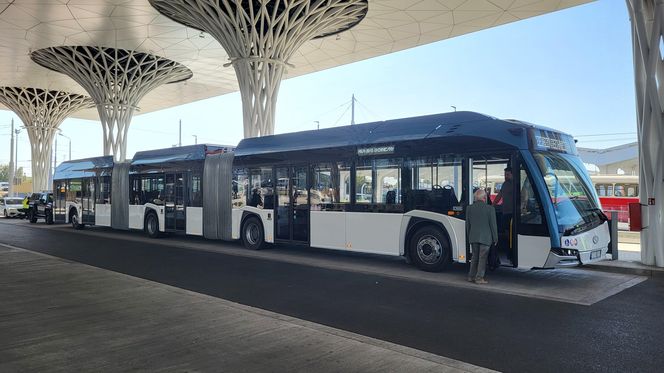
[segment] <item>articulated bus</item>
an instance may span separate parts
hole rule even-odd
[[[199,145],[137,153],[131,161],[114,164],[110,156],[66,162],[58,167],[54,176],[55,220],[79,228],[89,224],[143,230],[153,238],[167,232],[181,232],[213,239],[240,240],[248,249],[259,249],[270,243],[286,243],[326,249],[399,256],[427,271],[439,271],[452,261],[465,263],[471,254],[465,235],[464,208],[473,202],[473,191],[496,184],[488,178],[511,168],[513,186],[496,210],[499,224],[499,250],[503,265],[522,268],[549,268],[593,262],[605,257],[610,237],[606,217],[601,211],[598,196],[576,151],[573,137],[555,130],[515,120],[501,120],[473,112],[455,112],[341,127],[245,139],[236,146]]]

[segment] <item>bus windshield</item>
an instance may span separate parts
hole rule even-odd
[[[565,235],[576,234],[593,228],[602,223],[604,218],[591,187],[581,176],[575,165],[583,167],[578,158],[574,156],[550,152],[535,152],[534,156],[543,175],[552,202],[555,210],[559,231]]]

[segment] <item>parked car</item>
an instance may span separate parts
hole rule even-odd
[[[31,223],[36,223],[38,219],[43,218],[47,224],[53,224],[54,221],[53,216],[53,193],[49,192],[43,192],[41,193],[33,193],[29,200],[29,205],[28,218]]]
[[[24,214],[22,210],[22,198],[16,197],[5,197],[0,199],[0,211],[5,218],[16,217],[23,218]]]

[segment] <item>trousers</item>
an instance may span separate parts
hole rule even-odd
[[[472,251],[472,256],[470,270],[468,277],[470,279],[483,279],[485,274],[486,267],[488,254],[489,252],[490,246],[479,243],[471,243]]]

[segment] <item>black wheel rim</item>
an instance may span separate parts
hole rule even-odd
[[[420,237],[417,243],[417,254],[419,259],[424,263],[429,265],[433,265],[438,263],[441,259],[443,250],[441,242],[433,235],[425,235]]]

